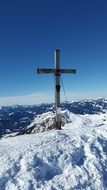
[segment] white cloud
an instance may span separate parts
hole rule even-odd
[[[54,91],[47,91],[49,92],[44,92],[31,94],[22,96],[5,97],[0,97],[0,106],[8,106],[17,104],[18,105],[30,105],[37,104],[46,103],[50,103],[55,102],[54,98],[55,99]],[[75,98],[75,93],[69,92],[67,92],[67,100],[71,100],[74,96]],[[66,101],[66,100],[62,92],[61,93],[61,101]]]
[[[47,92],[36,93],[32,94],[23,96],[4,97],[0,97],[0,106],[8,106],[17,104],[18,105],[31,105],[45,103],[51,103],[55,102],[54,97],[55,99],[54,91],[49,91]],[[94,92],[94,93],[83,91],[79,92],[81,91],[67,91],[66,94],[66,99],[63,92],[61,92],[61,102],[66,101],[70,101],[80,99],[89,98],[93,98],[104,97],[104,95],[103,94],[99,94]]]
[[[47,102],[45,103],[50,103],[54,101],[53,92],[45,92],[41,93],[37,93],[23,96],[19,96],[7,97],[0,97],[0,106],[5,106],[9,105],[8,106],[17,104],[18,105],[27,105],[38,104],[43,103]]]

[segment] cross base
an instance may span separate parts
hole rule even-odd
[[[57,121],[55,122],[56,128],[57,130],[61,130],[61,120],[59,124]]]

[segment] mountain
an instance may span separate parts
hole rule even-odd
[[[104,112],[107,110],[107,99],[105,98],[101,98],[99,99],[94,100],[92,99],[87,99],[79,101],[74,101],[70,103],[66,103],[66,102],[62,104],[62,109],[63,107],[76,114],[93,114],[97,113]]]
[[[20,131],[26,130],[28,127],[34,120],[37,116],[50,111],[54,111],[54,104],[41,104],[41,105],[23,106],[14,105],[16,106],[10,106],[0,107],[0,137],[1,137],[6,134],[15,133],[19,132]],[[88,114],[94,114],[99,113],[106,112],[107,108],[107,99],[101,98],[100,99],[92,100],[86,100],[69,102],[65,102],[61,104],[62,111],[66,109],[73,113],[78,114],[83,114],[81,115]]]
[[[36,116],[37,114],[41,114],[46,111],[51,110],[51,103],[50,105],[46,104],[42,104],[40,105],[24,106],[14,105],[16,106],[7,106],[1,107],[0,112],[0,135],[1,137],[6,134],[13,133],[14,131],[14,133],[26,128],[33,120]]]
[[[74,114],[67,110],[63,110],[62,113],[65,119],[64,120],[65,123],[62,130],[52,130],[41,133],[22,135],[13,137],[3,138],[0,141],[0,189],[3,190],[55,190],[105,190],[107,189],[107,112],[101,111],[100,113],[88,114]],[[42,128],[44,123],[47,123],[47,126],[52,123],[54,116],[51,111],[46,113],[39,115],[35,118],[30,127],[34,126],[35,124]],[[33,130],[32,133],[36,133]]]

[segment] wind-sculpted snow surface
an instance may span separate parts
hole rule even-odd
[[[61,131],[55,130],[47,131],[43,133],[32,134],[28,135],[24,135],[2,139],[0,141],[0,190],[65,190],[78,190],[82,189],[87,190],[107,190],[107,120],[107,115],[103,113],[99,115],[96,114],[92,115],[76,115],[65,111],[65,116],[71,120],[71,123],[66,123]]]

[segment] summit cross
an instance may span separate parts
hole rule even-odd
[[[56,125],[56,129],[59,129],[60,131],[61,127],[61,115],[60,100],[60,78],[61,74],[75,74],[76,72],[76,70],[74,69],[60,69],[60,50],[56,49],[58,50],[55,50],[54,55],[54,67],[56,67],[52,69],[50,68],[37,68],[37,73],[40,74],[49,74],[53,73],[54,74],[55,82],[55,102],[56,114],[55,119]]]

